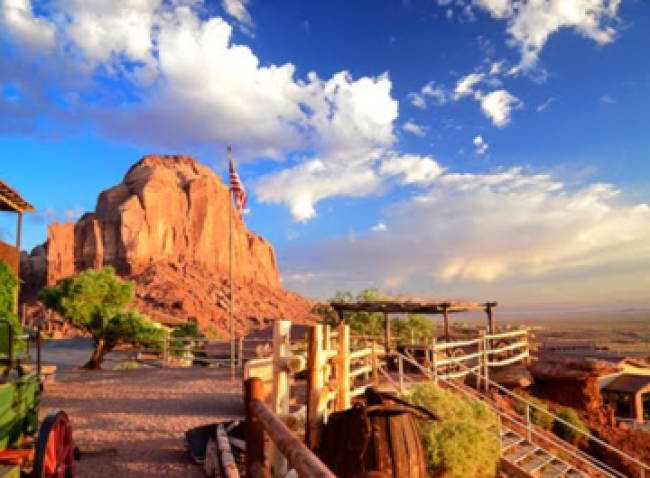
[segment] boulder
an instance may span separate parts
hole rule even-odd
[[[505,387],[510,389],[521,388],[527,388],[532,384],[534,380],[531,374],[524,365],[517,364],[505,367],[494,368],[490,369],[490,379]]]

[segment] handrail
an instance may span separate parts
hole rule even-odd
[[[246,423],[247,467],[249,472],[254,468],[264,467],[264,432],[267,433],[277,448],[301,477],[336,478],[323,462],[290,430],[278,416],[273,413],[263,401],[263,385],[260,378],[249,378],[245,383],[245,401]]]
[[[567,448],[562,444],[563,440],[552,436],[545,435],[532,428],[531,433],[538,436],[577,459],[588,463],[602,472],[623,478],[626,476],[609,465],[601,462],[596,458],[590,455],[584,453],[580,450],[572,450]],[[477,396],[471,394],[466,390],[449,380],[439,375],[435,377],[419,363],[407,357],[402,355],[403,359],[420,370],[427,378],[444,380],[445,384],[466,395],[476,400]],[[523,427],[527,427],[527,424],[514,417],[503,412],[490,403],[486,401],[484,396],[480,395],[477,397],[495,412],[498,416],[503,417],[514,422]],[[574,428],[570,423],[566,422],[558,417],[560,421]],[[591,435],[581,430],[577,429],[585,435]],[[548,412],[540,408],[543,412]],[[533,406],[537,407],[533,404],[528,402]],[[610,447],[616,451],[616,448]],[[645,465],[639,462],[641,466]],[[468,373],[476,373],[471,371]],[[620,453],[625,454],[619,450]]]
[[[519,329],[521,330],[516,330],[512,331],[489,334],[486,333],[485,336],[488,339],[496,339],[509,337],[519,335],[527,335],[529,330],[525,329]]]

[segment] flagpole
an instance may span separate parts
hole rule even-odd
[[[234,379],[235,373],[235,359],[234,355],[235,351],[235,345],[233,313],[233,285],[232,262],[233,251],[232,244],[232,217],[233,207],[232,192],[229,185],[229,265],[229,317],[230,339],[230,356],[231,378]],[[228,146],[229,172],[232,164],[231,150],[231,146]]]

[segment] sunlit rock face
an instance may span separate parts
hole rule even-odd
[[[152,156],[144,157],[130,168],[121,183],[102,192],[99,196],[95,210],[82,216],[77,223],[53,224],[49,227],[47,244],[38,248],[39,254],[25,255],[25,270],[30,270],[30,281],[51,284],[82,270],[110,265],[121,275],[136,281],[138,299],[142,308],[153,314],[164,314],[196,319],[203,327],[212,322],[218,330],[225,329],[228,305],[227,297],[229,262],[229,189],[214,172],[188,156]],[[249,230],[237,212],[233,212],[232,225],[233,276],[236,290],[234,311],[240,330],[263,324],[266,319],[284,317],[300,321],[309,315],[310,301],[282,289],[273,247],[266,240]]]

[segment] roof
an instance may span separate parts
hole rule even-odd
[[[603,390],[607,391],[631,393],[635,394],[641,392],[650,391],[650,375],[622,374],[603,388]]]
[[[388,298],[379,300],[365,301],[333,301],[329,303],[336,311],[363,311],[370,312],[403,313],[442,314],[446,310],[449,312],[460,312],[474,310],[484,310],[488,307],[494,307],[499,304],[495,302],[478,303],[459,300],[437,299],[395,298]]]
[[[35,210],[33,206],[22,198],[16,191],[3,181],[0,178],[0,211],[23,212],[34,212]]]

